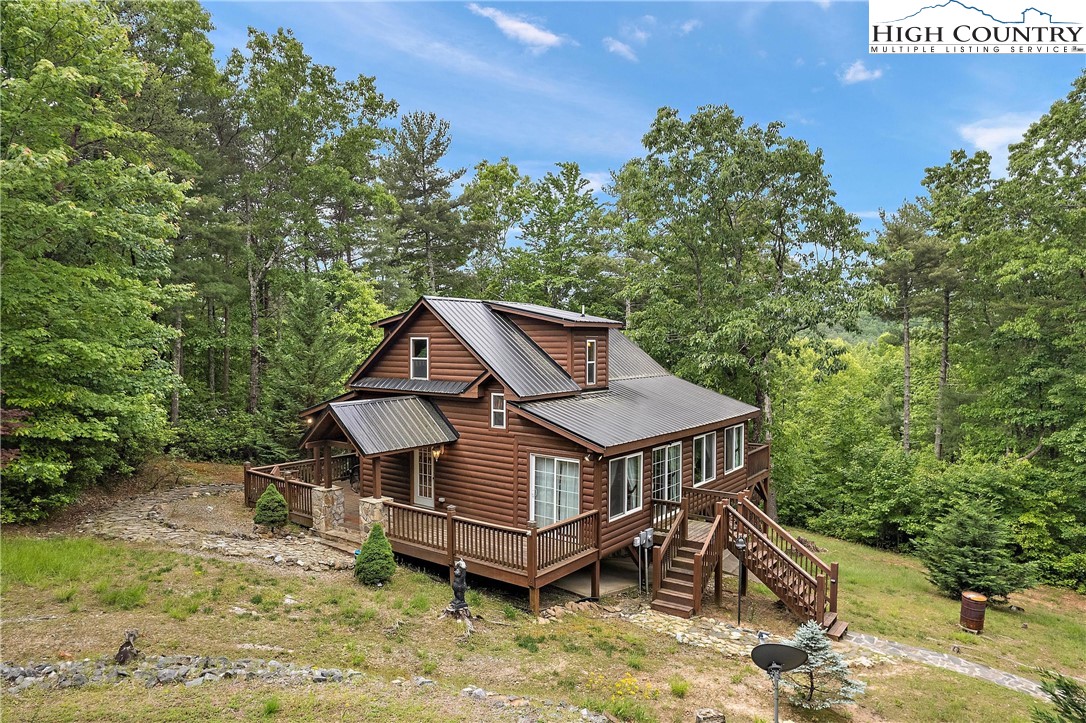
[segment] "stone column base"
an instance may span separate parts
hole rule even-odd
[[[394,501],[391,497],[366,497],[359,499],[359,514],[361,541],[363,542],[367,539],[374,524],[379,523],[388,531],[388,517],[385,504]]]
[[[316,487],[311,490],[313,529],[318,532],[326,532],[344,528],[344,493],[341,487],[334,486],[329,488],[321,487]]]

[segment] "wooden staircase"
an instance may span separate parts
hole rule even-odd
[[[754,575],[801,619],[819,621],[833,640],[841,640],[849,625],[837,616],[838,565],[825,563],[770,518],[750,500],[748,493],[733,494],[684,487],[682,505],[663,541],[653,549],[653,590],[652,609],[686,618],[700,613],[703,593],[712,573],[716,579],[715,592],[719,605],[721,569],[724,548],[741,559],[750,573]],[[712,522],[703,537],[691,538],[690,531],[692,519]],[[740,535],[747,541],[742,554],[734,544]]]

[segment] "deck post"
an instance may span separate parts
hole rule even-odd
[[[449,567],[450,585],[454,579],[454,575],[456,556],[455,522],[454,517],[456,510],[456,505],[448,505],[446,509],[446,535],[447,557]]]
[[[326,443],[324,446],[324,487],[329,488],[332,486],[331,471],[332,448],[330,444]]]
[[[715,602],[718,607],[722,605],[722,581],[723,553],[725,545],[725,539],[728,533],[726,526],[726,512],[727,506],[723,500],[718,500],[715,509],[716,515],[716,519],[718,526],[716,544],[713,552],[716,562],[714,576]]]
[[[593,520],[594,524],[594,545],[596,552],[596,556],[593,571],[591,596],[599,601],[601,590],[601,527],[599,514],[593,518],[588,518]]]
[[[244,482],[245,504],[248,506],[253,506],[250,500],[252,496],[251,487],[252,484],[250,472],[252,466],[251,462],[247,461],[243,464],[244,473],[243,478]]]
[[[689,521],[689,497],[684,496],[681,502],[682,522],[682,530],[681,528],[682,541],[685,541],[689,539],[688,521]]]
[[[316,486],[322,486],[321,446],[319,444],[315,444],[312,449],[314,470],[313,471],[313,484]]]
[[[382,498],[381,479],[381,462],[380,457],[374,457],[371,461],[373,482],[374,486],[373,496],[376,498]],[[359,487],[361,491],[362,485],[360,479]]]
[[[829,612],[837,612],[837,598],[839,579],[839,562],[830,563],[829,598]]]
[[[527,549],[526,572],[528,580],[530,596],[530,604],[534,615],[539,616],[539,590],[536,586],[536,581],[538,566],[538,524],[533,520],[528,523]]]
[[[825,616],[826,590],[826,578],[824,574],[819,573],[816,578],[815,615],[814,620],[821,625]]]

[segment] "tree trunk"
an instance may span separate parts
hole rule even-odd
[[[773,411],[770,392],[765,381],[760,380],[756,389],[756,404],[763,410],[760,418],[756,420],[754,436],[755,440],[760,440],[767,444],[772,444],[772,433],[771,428]],[[774,520],[778,520],[778,508],[775,489],[771,478],[767,481],[766,488],[767,493],[765,502],[767,515]]]
[[[943,292],[942,327],[940,373],[938,383],[936,406],[936,418],[934,434],[935,459],[942,460],[944,455],[943,444],[943,433],[945,398],[949,366],[949,331],[950,309],[950,288],[944,288]]]
[[[632,308],[630,299],[627,297],[625,300],[625,324],[627,329],[629,329],[631,324]]]
[[[909,298],[907,291],[903,296],[903,354],[904,358],[903,371],[903,405],[902,440],[904,453],[908,454],[910,450],[910,426],[911,404],[911,352]]]
[[[216,346],[213,340],[218,334],[218,325],[213,301],[208,298],[207,305],[208,334],[210,340],[208,344],[207,357],[207,387],[210,394],[216,393],[216,367],[217,361],[215,352]]]
[[[230,303],[225,303],[223,309],[223,368],[221,378],[223,396],[227,397],[229,393],[231,357],[230,350]]]
[[[433,239],[427,234],[426,245],[426,252],[429,290],[431,294],[436,294],[436,274],[433,247]]]
[[[176,377],[171,395],[170,412],[170,423],[175,426],[179,423],[179,409],[180,387],[183,369],[183,362],[182,358],[183,350],[181,331],[182,323],[182,316],[181,307],[176,307],[175,313],[174,327],[176,331],[172,352],[173,360],[173,370]]]
[[[251,260],[247,264],[249,288],[250,334],[250,370],[247,409],[248,413],[256,413],[259,407],[261,354],[259,345],[260,341],[260,316],[262,301],[261,280],[256,273]]]

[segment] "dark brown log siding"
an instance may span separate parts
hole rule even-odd
[[[570,372],[575,382],[583,387],[586,385],[586,340],[595,339],[597,343],[597,383],[592,388],[605,387],[608,383],[608,328],[590,329],[576,328],[573,333],[573,365]]]
[[[437,380],[472,381],[484,371],[483,367],[465,346],[427,309],[423,307],[405,327],[396,329],[396,336],[364,373],[370,376],[400,378],[410,378],[410,337],[428,337],[430,341],[430,379]]]
[[[565,370],[572,375],[570,363],[570,355],[572,340],[572,330],[555,323],[536,319],[514,316],[507,317],[514,323],[546,353]]]

